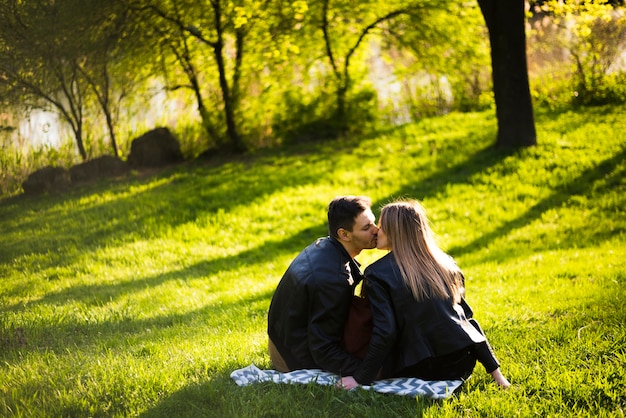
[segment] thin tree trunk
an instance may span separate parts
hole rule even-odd
[[[220,1],[214,0],[213,5],[215,21],[215,25],[217,34],[217,41],[213,43],[214,52],[219,74],[219,82],[222,93],[226,122],[227,134],[232,143],[234,150],[240,152],[245,151],[245,147],[237,130],[234,112],[234,103],[231,94],[226,75],[226,68],[223,53],[224,44],[223,35],[223,28],[221,18],[221,6]]]

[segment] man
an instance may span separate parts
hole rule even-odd
[[[345,324],[356,286],[364,279],[355,258],[362,250],[375,248],[378,229],[375,224],[375,217],[371,209],[371,200],[364,196],[340,196],[331,201],[328,208],[328,220],[329,236],[317,240],[304,249],[291,263],[278,285],[269,308],[268,321],[269,351],[273,366],[277,370],[283,372],[299,369],[321,369],[341,375],[350,375],[360,364],[361,360],[343,349],[341,343]]]

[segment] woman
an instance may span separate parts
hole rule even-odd
[[[464,299],[464,277],[452,258],[445,253],[437,246],[423,207],[416,200],[392,202],[382,208],[376,248],[392,251],[365,269],[365,292],[370,300],[374,326],[368,350],[361,366],[352,376],[343,377],[339,383],[346,389],[351,389],[361,384],[369,384],[377,378],[400,377],[416,377],[426,380],[444,380],[465,379],[471,375],[477,360],[483,365],[499,386],[505,389],[511,385],[500,371],[498,362],[477,322],[472,319],[472,311]]]

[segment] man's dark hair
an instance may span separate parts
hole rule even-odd
[[[328,207],[328,221],[329,235],[338,239],[338,229],[342,228],[351,232],[354,226],[356,217],[366,210],[371,208],[371,199],[365,196],[339,196],[332,200]]]

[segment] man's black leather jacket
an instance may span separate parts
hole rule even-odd
[[[335,238],[328,237],[319,239],[304,249],[291,263],[278,285],[271,302],[268,314],[268,335],[291,370],[308,368],[318,368],[342,375],[352,374],[360,364],[360,360],[346,352],[341,346],[344,327],[356,285],[362,281],[363,277],[356,261],[352,259],[345,249]]]

